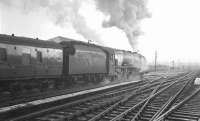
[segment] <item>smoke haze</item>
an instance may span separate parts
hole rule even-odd
[[[133,49],[136,44],[136,40],[137,36],[139,36],[141,32],[139,26],[139,22],[144,18],[149,17],[149,14],[146,7],[146,0],[96,0],[97,8],[104,13],[109,16],[109,20],[105,21],[103,21],[103,26],[106,27],[110,27],[115,26],[123,30],[128,38],[129,42]]]
[[[10,8],[14,8],[21,11],[22,14],[29,14],[36,11],[45,13],[47,18],[51,21],[57,26],[64,27],[66,30],[69,25],[74,29],[77,34],[79,34],[87,40],[93,40],[102,45],[108,45],[104,39],[102,33],[106,33],[109,30],[115,30],[118,28],[117,32],[122,34],[119,35],[123,37],[123,32],[128,39],[129,43],[133,49],[136,44],[136,39],[141,33],[139,26],[140,21],[145,18],[149,16],[149,14],[146,8],[146,0],[94,0],[96,1],[88,0],[33,0],[0,0],[0,4],[5,7]],[[82,13],[82,8],[88,9],[86,8],[88,7],[92,9],[88,11],[93,11],[93,15],[89,15]],[[92,17],[98,22],[93,24],[92,24],[91,17]]]

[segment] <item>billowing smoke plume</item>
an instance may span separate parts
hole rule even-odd
[[[41,10],[46,12],[52,21],[57,25],[64,27],[66,23],[71,23],[72,27],[75,29],[78,34],[80,34],[86,39],[94,40],[100,44],[103,44],[98,34],[92,29],[88,26],[86,22],[84,17],[78,12],[80,12],[79,10],[83,2],[90,2],[86,0],[82,1],[84,0],[0,0],[0,4],[2,4],[6,5],[10,7],[15,7],[21,10],[24,14],[28,14],[30,12],[38,10],[39,11]]]
[[[146,1],[144,0],[94,0],[96,1],[90,0],[0,0],[0,4],[5,5],[9,7],[14,7],[21,10],[23,14],[27,14],[33,11],[45,11],[50,20],[51,20],[55,23],[53,24],[63,27],[68,23],[70,23],[77,33],[82,35],[85,39],[89,40],[93,40],[102,45],[104,44],[97,29],[93,29],[90,25],[91,24],[86,22],[87,18],[80,14],[80,8],[84,5],[82,4],[93,3],[96,7],[96,9],[105,15],[104,21],[103,19],[102,22],[102,26],[106,28],[107,27],[116,27],[124,31],[125,32],[131,46],[133,47],[135,46],[136,38],[140,33],[139,25],[140,20],[148,16],[148,13],[146,7]]]
[[[98,9],[108,16],[109,16],[109,20],[103,22],[103,26],[106,27],[110,27],[115,26],[123,30],[126,34],[128,38],[130,45],[131,43],[132,48],[134,48],[137,36],[139,36],[141,33],[139,26],[140,19],[141,20],[149,16],[149,14],[146,7],[146,0],[96,0],[96,4]]]

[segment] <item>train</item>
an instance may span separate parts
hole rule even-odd
[[[17,93],[28,92],[35,90],[41,92],[50,89],[56,90],[65,89],[73,85],[79,84],[98,83],[102,82],[103,80],[107,80],[114,81],[120,78],[128,78],[128,76],[135,74],[142,74],[146,65],[146,60],[144,56],[136,52],[122,50],[101,46],[95,44],[89,43],[67,38],[64,38],[61,42],[57,42],[53,41],[43,40],[36,38],[18,37],[13,34],[11,35],[0,34],[0,93],[4,93],[13,95]]]

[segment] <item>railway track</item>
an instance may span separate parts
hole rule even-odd
[[[100,114],[88,121],[115,121],[122,120],[126,121],[133,120],[150,120],[154,115],[157,111],[155,110],[159,110],[163,103],[165,103],[168,98],[173,94],[170,94],[173,93],[176,91],[180,88],[181,88],[184,83],[182,82],[176,81],[180,83],[173,82],[172,81],[170,85],[161,86],[163,85],[161,83],[160,87],[155,88],[149,95],[145,96],[144,97],[142,100],[137,101],[139,97],[135,97],[135,100],[130,100],[131,103],[132,101],[131,105],[129,105],[129,101],[126,101],[116,106],[114,106],[108,110],[103,113]],[[152,107],[151,104],[154,104]],[[168,92],[172,92],[170,93]]]
[[[96,96],[81,100],[76,101],[76,102],[64,104],[50,108],[45,109],[38,111],[32,112],[28,114],[24,114],[20,116],[15,114],[14,116],[13,114],[11,119],[9,116],[8,120],[17,121],[29,120],[30,121],[61,121],[63,120],[86,121],[90,120],[91,121],[100,119],[106,116],[104,115],[108,113],[111,114],[111,118],[115,118],[118,114],[112,115],[111,111],[118,112],[114,110],[114,109],[118,109],[115,107],[121,106],[118,111],[120,115],[122,113],[133,106],[139,104],[149,97],[150,94],[151,96],[152,91],[155,92],[160,91],[167,86],[173,85],[176,81],[174,80],[180,80],[187,77],[188,79],[191,75],[185,75],[187,76],[167,79],[165,79],[162,81],[153,81],[152,83],[144,85],[132,90],[124,91],[127,93],[116,92],[116,89],[115,91],[110,93],[104,94],[104,96]],[[110,116],[107,116],[108,120],[110,120]],[[129,93],[132,92],[131,94]]]
[[[177,103],[166,112],[154,120],[155,121],[199,121],[200,119],[200,87],[198,86],[194,86],[193,91],[192,91],[188,94],[189,96],[183,100],[178,103]]]
[[[48,92],[41,92],[37,94],[33,93],[34,94],[27,93],[29,94],[23,94],[8,96],[4,96],[0,95],[2,98],[0,100],[0,108],[2,107],[18,104],[28,102],[35,100],[41,99],[43,98],[47,98],[51,97],[56,96],[67,94],[68,94],[85,90],[93,88],[95,88],[99,87],[99,85],[95,87],[94,86],[90,87],[87,87],[87,88],[82,86],[80,91],[80,87],[70,89],[62,90],[51,90]],[[146,75],[144,78],[145,81],[149,81],[158,79],[162,77],[164,77],[164,76],[169,78],[177,76],[177,77],[182,75],[185,73],[181,72],[176,74],[171,75],[170,73],[170,75],[164,74],[153,74],[153,76],[151,75]],[[132,87],[136,87],[144,83],[142,82],[136,82],[133,84],[129,84],[130,88]],[[116,89],[119,90],[119,88],[128,88],[126,87],[120,87]]]
[[[92,93],[79,97],[79,101],[75,96],[76,99],[64,99],[60,101],[56,102],[58,101],[52,103],[53,106],[50,105],[52,104],[45,104],[45,106],[35,106],[37,109],[38,110],[42,110],[44,108],[55,107],[56,105],[60,105],[62,103],[67,103],[67,106],[79,105],[81,103],[88,103],[90,101],[97,102],[99,100],[104,100],[115,97],[113,96],[115,96],[118,98],[115,98],[116,100],[120,98],[123,94],[131,91],[136,90],[140,87],[147,83],[148,82],[138,82],[140,83],[136,83],[136,85],[130,84],[132,85],[127,85],[124,87],[115,87],[112,89],[108,89],[107,91],[103,90],[100,92]],[[24,113],[27,113],[26,110],[33,110],[35,111],[35,107],[34,109],[32,109],[33,106],[31,106],[24,109],[18,109],[21,111],[16,110],[12,110],[7,112],[0,112],[0,119],[5,118],[9,118],[14,117],[20,115],[24,115]],[[160,79],[153,81],[152,85],[157,84],[157,81],[158,83]],[[74,100],[78,100],[78,101],[74,101]],[[109,101],[112,102],[112,101],[113,100]],[[60,106],[56,107],[57,108]],[[63,106],[62,104],[61,106]],[[31,113],[30,111],[29,113]],[[85,99],[82,99],[83,98]]]
[[[42,92],[38,94],[25,94],[10,96],[5,96],[7,97],[1,96],[2,98],[0,100],[0,108],[4,107],[18,104],[23,103],[24,103],[32,101],[46,98],[53,97],[61,95],[72,94],[70,93],[78,92],[93,88],[93,89],[99,87],[97,86],[95,87],[91,87],[83,88],[82,86],[80,91],[80,87],[78,88],[63,90],[56,90],[52,91],[52,90],[48,92]],[[158,75],[154,74],[153,77],[155,78],[151,78],[151,75],[146,75],[144,81],[140,82],[142,81],[137,82],[124,86],[120,86],[116,88],[116,90],[128,88],[128,87],[133,88],[141,85],[147,82],[147,81],[158,80],[163,77],[165,77],[169,78],[182,76],[184,74],[183,72],[172,75],[162,74],[163,75],[157,74]],[[114,88],[110,89],[104,91],[114,91]],[[102,93],[104,93],[103,90]]]
[[[13,105],[26,102],[39,99],[51,97],[61,95],[68,94],[76,92],[78,92],[94,88],[96,88],[99,86],[95,87],[87,87],[87,89],[85,86],[81,87],[81,90],[80,87],[70,89],[62,90],[52,90],[48,92],[43,92],[31,94],[30,93],[26,94],[22,94],[11,96],[4,97],[0,99],[0,107],[4,107],[6,106]],[[136,86],[134,87],[136,87],[143,84],[145,82],[135,82],[134,84],[130,84],[129,86],[130,88],[134,86],[135,84]],[[124,88],[128,88],[126,87],[118,87],[122,89]],[[117,90],[119,90],[118,88]]]

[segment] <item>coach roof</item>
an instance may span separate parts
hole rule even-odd
[[[13,35],[12,36],[3,34],[0,34],[0,43],[10,44],[19,45],[31,46],[35,47],[48,48],[52,48],[56,49],[61,48],[63,47],[59,44],[55,42],[47,41],[43,40],[39,40],[37,37],[36,39],[24,37],[17,37]]]

